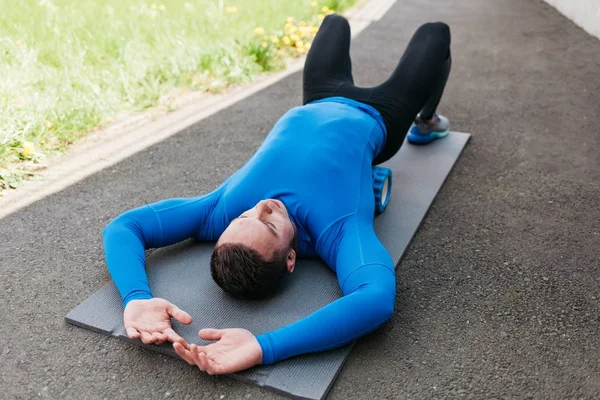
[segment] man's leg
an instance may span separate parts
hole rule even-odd
[[[423,24],[414,34],[396,69],[387,81],[373,89],[366,103],[375,107],[381,114],[386,124],[387,132],[386,146],[373,162],[379,164],[388,160],[398,151],[403,142],[408,130],[420,111],[423,119],[430,119],[435,117],[435,111],[440,101],[449,73],[451,65],[450,44],[450,29],[446,24],[440,22]]]
[[[417,144],[427,144],[434,140],[447,136],[449,132],[449,122],[447,118],[435,112],[440,100],[450,71],[451,61],[451,57],[448,57],[445,64],[443,74],[432,96],[415,119],[415,123],[411,128],[407,136],[408,143]]]
[[[422,119],[426,121],[431,120],[435,115],[436,110],[438,106],[444,91],[451,68],[451,55],[448,53],[448,57],[443,65],[442,72],[436,85],[432,95],[419,114]]]
[[[313,42],[305,63],[303,79],[303,104],[329,97],[338,96],[349,98],[372,106],[379,111],[385,122],[387,134],[386,143],[383,150],[374,160],[374,164],[384,163],[397,152],[403,142],[408,130],[421,110],[423,116],[435,117],[435,110],[440,101],[449,73],[451,64],[450,49],[450,28],[442,22],[424,24],[414,34],[397,67],[388,80],[381,85],[371,88],[361,88],[354,86],[351,68],[350,51],[350,25],[344,17],[335,14],[326,17]]]
[[[353,84],[350,56],[349,52],[351,35],[349,23],[345,18],[339,15],[333,14],[325,18],[312,44],[307,56],[303,73],[303,104],[333,96],[344,96],[339,91],[340,87]]]

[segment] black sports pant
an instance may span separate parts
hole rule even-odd
[[[382,116],[386,126],[387,138],[384,148],[373,162],[379,164],[391,158],[399,149],[412,123],[419,112],[425,120],[432,117],[440,101],[451,67],[450,42],[450,28],[442,22],[424,24],[414,34],[395,70],[387,81],[375,87],[363,88],[354,86],[349,52],[351,35],[348,21],[342,16],[334,14],[325,18],[313,42],[305,63],[303,78],[303,104],[329,97],[341,96],[373,106]]]

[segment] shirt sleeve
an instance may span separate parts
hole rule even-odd
[[[109,223],[103,231],[103,240],[106,263],[111,276],[122,297],[124,307],[130,301],[136,299],[150,299],[152,296],[145,270],[146,263],[145,256],[146,249],[168,246],[190,238],[195,238],[199,240],[216,240],[224,229],[224,218],[219,218],[214,212],[220,196],[220,191],[218,190],[201,197],[169,199],[127,211]]]
[[[349,343],[380,326],[392,316],[394,308],[396,288],[394,265],[389,254],[377,238],[372,226],[372,221],[361,224],[354,219],[350,219],[327,235],[333,240],[327,240],[318,247],[328,250],[322,252],[322,258],[330,264],[336,271],[343,297],[301,320],[289,325],[257,337],[263,351],[262,364],[270,364],[300,354],[332,349]]]

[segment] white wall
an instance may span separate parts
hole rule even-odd
[[[600,0],[544,0],[549,4],[553,6],[563,14],[591,34],[599,38],[600,38]]]

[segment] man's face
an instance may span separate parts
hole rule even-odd
[[[295,234],[295,230],[293,225],[289,218],[287,210],[285,206],[280,200],[268,199],[261,201],[253,208],[242,213],[238,218],[234,219],[223,233],[218,241],[218,245],[226,243],[237,243],[245,245],[257,251],[267,260],[272,260],[274,256],[277,252],[285,249],[289,249]],[[292,261],[288,256],[288,269],[290,273],[293,270],[296,256],[295,251],[291,250],[293,259]]]

